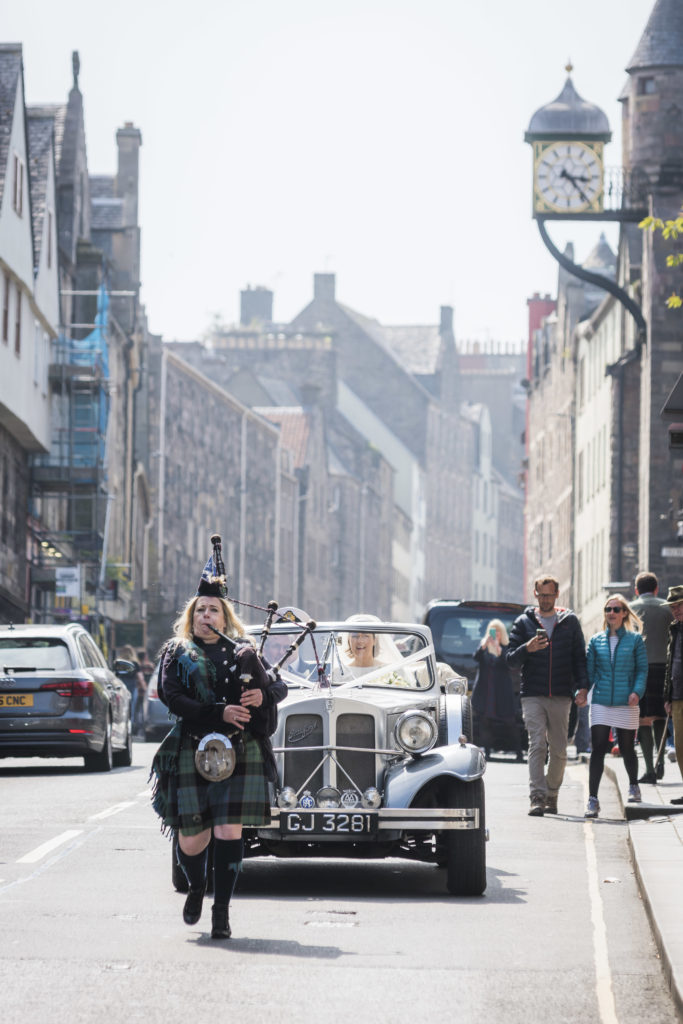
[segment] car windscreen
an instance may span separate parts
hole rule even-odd
[[[390,687],[413,689],[427,689],[434,683],[433,650],[422,635],[407,630],[397,631],[370,630],[354,626],[317,630],[306,638],[296,651],[289,655],[281,669],[282,676],[288,684],[308,684]],[[265,643],[264,654],[271,664],[277,664],[300,631],[290,628],[271,631]]]
[[[67,645],[61,640],[54,638],[48,638],[2,637],[0,641],[0,669],[5,670],[20,671],[43,670],[59,672],[71,670],[73,666],[71,656]]]

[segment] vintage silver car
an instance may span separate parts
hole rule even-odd
[[[480,895],[486,888],[484,755],[472,742],[472,720],[466,680],[436,662],[430,629],[422,625],[377,622],[320,623],[282,667],[281,673],[290,690],[280,705],[278,727],[272,738],[278,769],[278,784],[272,788],[272,821],[269,827],[244,829],[246,855],[349,857],[402,857],[430,862],[446,870],[446,888],[454,895]],[[263,654],[275,664],[301,629],[294,625],[279,624],[270,631]]]

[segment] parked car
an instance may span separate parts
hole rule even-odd
[[[512,602],[482,601],[454,599],[435,599],[428,604],[422,622],[429,627],[432,633],[437,660],[446,663],[457,673],[467,677],[470,691],[476,675],[477,666],[473,656],[485,633],[490,619],[499,618],[504,624],[508,633],[516,617],[524,611],[525,605]]]
[[[437,599],[427,605],[423,621],[431,630],[438,661],[449,665],[453,671],[466,676],[470,693],[478,670],[474,655],[486,632],[487,624],[494,618],[502,621],[508,633],[515,619],[524,610],[525,605],[511,602],[477,601],[454,599]],[[516,696],[517,712],[515,721],[510,727],[500,724],[488,739],[493,750],[503,751],[527,750],[528,738],[523,722],[520,699]],[[519,694],[519,670],[512,670],[514,689]],[[475,714],[474,721],[474,739],[478,744],[481,739]]]
[[[160,699],[158,693],[158,680],[161,661],[157,661],[148,682],[144,707],[144,733],[146,741],[160,740],[169,732],[175,721],[175,717],[171,715],[167,707]]]
[[[454,676],[441,687],[430,630],[424,625],[384,623],[331,623],[320,624],[281,671],[290,693],[280,705],[277,729],[272,738],[278,773],[277,783],[271,786],[271,824],[266,827],[244,827],[246,856],[404,858],[431,862],[446,870],[446,888],[454,895],[479,895],[486,888],[484,755],[471,741],[471,710],[465,681]],[[349,653],[352,642],[369,635],[379,652],[378,663],[367,670],[355,667]],[[269,661],[275,662],[284,637],[289,643],[298,635],[298,627],[289,623],[274,626],[263,650]],[[174,865],[174,884],[180,879]]]
[[[0,757],[83,757],[86,771],[109,771],[115,766],[129,766],[132,762],[131,698],[128,689],[115,673],[129,669],[130,662],[116,661],[112,672],[94,640],[81,624],[72,623],[64,625],[0,625]]]

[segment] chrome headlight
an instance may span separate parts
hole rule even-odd
[[[450,676],[445,683],[445,693],[452,694],[466,695],[468,688],[468,682],[466,677],[460,676]]]
[[[339,808],[341,800],[341,794],[335,787],[323,787],[316,792],[316,802],[317,806],[325,808]]]
[[[369,809],[377,809],[381,804],[381,795],[379,791],[376,787],[371,786],[364,791],[362,797],[362,807]]]
[[[404,713],[397,721],[394,730],[394,737],[401,748],[408,753],[415,754],[422,754],[429,750],[435,744],[437,737],[437,726],[433,718],[424,711],[412,710]]]
[[[284,787],[279,793],[277,797],[277,803],[280,808],[289,809],[296,807],[298,802],[296,792],[292,787]]]

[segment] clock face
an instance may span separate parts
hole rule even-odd
[[[549,143],[535,143],[534,196],[534,212],[550,212],[571,214],[589,211],[598,212],[602,210],[603,188],[602,143],[591,145],[577,141],[561,141]]]

